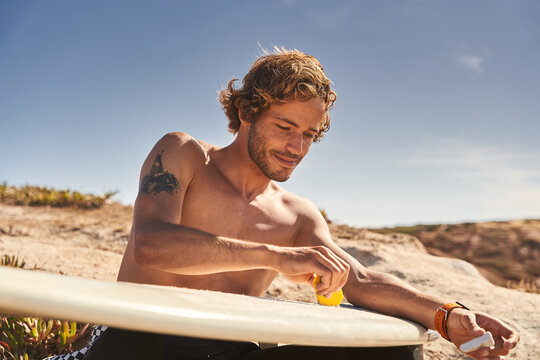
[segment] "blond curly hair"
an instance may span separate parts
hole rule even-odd
[[[317,59],[312,56],[296,50],[290,50],[274,47],[274,54],[265,50],[265,54],[256,60],[244,78],[240,89],[235,89],[234,84],[237,78],[230,80],[227,87],[219,92],[219,100],[229,121],[228,127],[231,133],[236,134],[240,126],[239,109],[247,122],[254,123],[273,102],[282,104],[295,100],[307,100],[314,97],[319,97],[324,100],[326,109],[323,121],[314,141],[319,141],[330,128],[330,116],[328,111],[332,108],[337,96],[331,88],[331,82],[326,76],[323,68]]]

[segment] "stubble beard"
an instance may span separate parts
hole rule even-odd
[[[272,170],[271,167],[269,158],[271,155],[267,148],[267,143],[263,136],[257,131],[256,123],[252,123],[248,135],[248,152],[251,159],[259,168],[264,175],[270,179],[279,182],[283,182],[287,181],[292,173],[292,168],[290,171],[284,170]],[[291,154],[282,154],[294,158],[295,156]],[[298,159],[297,164],[300,162]]]

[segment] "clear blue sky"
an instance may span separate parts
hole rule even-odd
[[[154,143],[168,131],[184,131],[200,139],[223,147],[232,141],[216,93],[232,77],[242,77],[260,53],[259,44],[267,49],[275,45],[299,49],[319,58],[338,93],[330,134],[312,150],[284,187],[311,200],[337,222],[368,227],[403,224],[472,221],[492,219],[540,218],[540,1],[306,1],[296,0],[274,1],[29,1],[0,0],[0,180],[12,185],[37,184],[97,193],[118,189],[121,202],[132,203],[136,197],[139,168]]]

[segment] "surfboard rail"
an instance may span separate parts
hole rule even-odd
[[[214,339],[317,346],[363,347],[417,345],[438,339],[438,335],[413,322],[352,307],[328,307],[315,304],[278,300],[202,290],[97,280],[71,277],[55,274],[4,267],[0,267],[0,313],[52,318],[99,324],[134,330]]]

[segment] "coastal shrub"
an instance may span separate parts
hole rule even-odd
[[[91,331],[89,324],[79,324],[75,322],[19,316],[6,316],[0,315],[0,359],[11,360],[25,360],[42,359],[48,356],[71,352],[83,346],[86,342],[90,335]],[[0,261],[0,266],[5,266],[21,268],[25,265],[25,262],[14,256],[4,255]]]
[[[320,209],[320,212],[323,217],[328,224],[331,223],[333,222],[328,218],[327,213],[324,209]]]
[[[6,316],[0,316],[0,353],[3,359],[15,360],[42,359],[48,356],[70,352],[76,349],[74,345],[81,343],[78,340],[87,338],[90,331],[88,324],[78,324],[74,322],[55,320],[48,320],[30,317]]]
[[[24,268],[25,264],[25,262],[21,260],[17,257],[13,255],[3,255],[0,259],[0,266],[6,266],[18,268]]]
[[[20,187],[7,185],[5,182],[0,185],[0,202],[11,205],[43,206],[60,207],[72,207],[84,209],[88,209],[99,208],[108,200],[118,193],[115,191],[109,191],[102,195],[86,194],[70,190],[56,190],[51,188],[27,185]]]
[[[525,279],[521,279],[519,282],[513,281],[508,281],[506,287],[512,289],[518,290],[526,292],[540,294],[540,290],[532,280]]]

